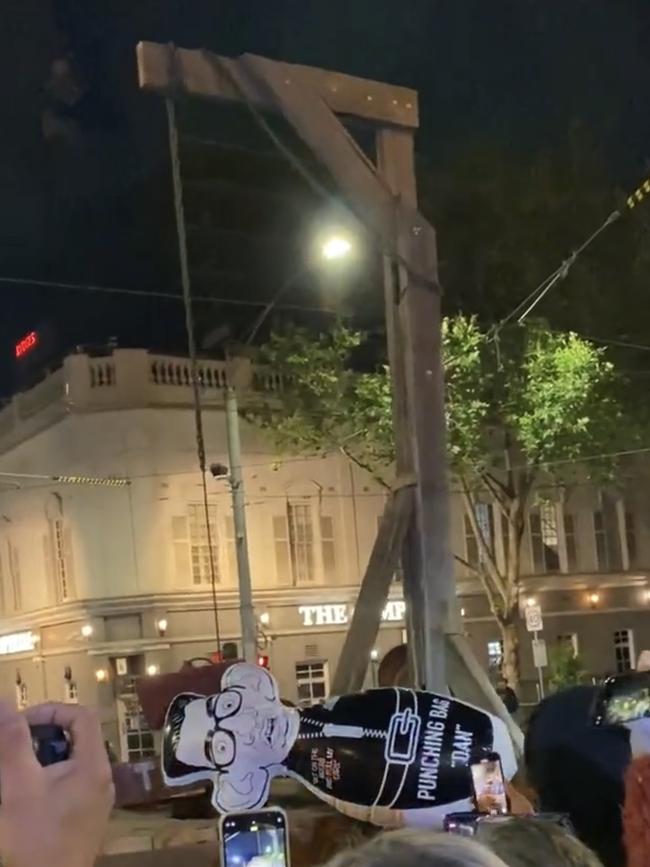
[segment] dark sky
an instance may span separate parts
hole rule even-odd
[[[172,41],[186,47],[207,47],[229,56],[247,51],[409,85],[420,91],[422,125],[417,148],[431,162],[443,161],[468,142],[493,137],[506,148],[529,152],[562,139],[570,125],[579,120],[604,151],[614,183],[633,184],[647,168],[650,136],[650,4],[643,0],[335,0],[6,0],[0,25],[3,121],[0,143],[0,276],[178,291],[174,259],[164,118],[160,99],[136,91],[134,49],[138,40]],[[49,289],[37,289],[0,282],[4,302],[0,328],[0,359],[10,360],[14,340],[45,320],[55,325],[61,346],[117,335],[122,342],[167,346],[179,342],[180,310],[160,300],[137,301]],[[65,109],[45,91],[54,59],[69,56],[84,95]],[[42,121],[47,110],[66,133],[43,138]],[[219,115],[219,133],[227,138],[231,117]]]

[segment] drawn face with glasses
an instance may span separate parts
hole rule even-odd
[[[240,791],[259,786],[261,778],[258,772],[282,764],[296,738],[299,723],[297,711],[281,705],[275,679],[263,669],[240,662],[227,670],[222,679],[222,691],[208,697],[185,694],[176,698],[169,709],[163,741],[163,773],[169,785],[186,784],[199,779],[214,778],[215,784],[227,779],[230,786]]]

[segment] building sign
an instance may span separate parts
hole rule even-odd
[[[303,627],[346,625],[351,618],[353,609],[344,604],[327,604],[325,605],[307,605],[298,607],[298,612],[302,617]],[[387,622],[402,622],[405,614],[405,602],[401,600],[391,600],[387,604],[382,614],[382,621]]]
[[[33,331],[26,335],[15,344],[15,356],[18,360],[23,357],[31,351],[38,343],[38,336],[37,332]]]
[[[28,652],[33,650],[38,642],[38,636],[31,632],[23,632],[0,636],[0,655],[7,655]]]

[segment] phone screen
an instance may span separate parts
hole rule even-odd
[[[503,814],[508,813],[509,807],[504,776],[499,755],[492,752],[480,760],[470,765],[474,795],[475,808],[481,813],[494,814]]]
[[[222,861],[223,867],[289,867],[286,814],[278,808],[254,812],[228,814],[221,819]]]
[[[631,672],[614,676],[607,679],[601,688],[595,705],[593,722],[597,725],[608,724],[620,724],[644,718],[650,716],[650,672]]]

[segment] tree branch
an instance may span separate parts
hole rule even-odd
[[[344,446],[339,446],[339,451],[352,462],[361,469],[368,473],[379,485],[388,490],[392,490],[390,486],[383,477],[381,477],[373,467],[360,459],[351,452]]]

